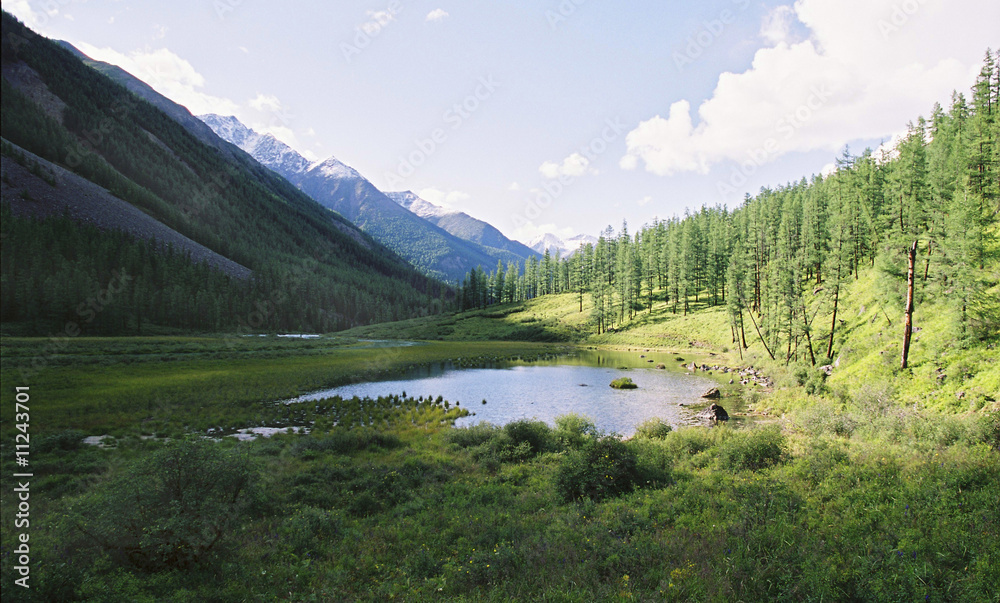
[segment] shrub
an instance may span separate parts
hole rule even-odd
[[[1000,411],[994,410],[977,418],[973,427],[971,430],[974,440],[982,442],[994,449],[1000,452]]]
[[[635,438],[640,439],[664,439],[667,435],[673,431],[672,425],[660,418],[651,418],[638,425],[635,432]]]
[[[784,461],[786,454],[786,439],[777,428],[768,427],[734,432],[729,438],[720,445],[719,456],[723,468],[735,471],[744,470],[754,471],[774,466]]]
[[[64,430],[42,437],[36,445],[36,452],[46,452],[56,450],[71,451],[76,450],[80,447],[85,436],[83,432],[78,430]]]
[[[72,510],[78,528],[117,561],[148,571],[186,568],[200,562],[238,522],[254,472],[244,446],[224,451],[218,445],[201,441],[170,442],[159,450],[130,464],[107,484],[79,502]]]
[[[891,384],[884,382],[875,384],[865,383],[854,393],[851,400],[852,404],[862,414],[867,417],[872,418],[885,416],[894,403],[895,392]]]
[[[296,555],[319,552],[325,549],[324,543],[334,539],[340,535],[343,529],[341,517],[332,511],[320,509],[308,505],[304,506],[296,506],[294,510],[286,516],[278,528],[278,534]]]
[[[469,449],[471,455],[478,462],[482,463],[487,470],[496,470],[502,462],[522,462],[541,452],[552,450],[556,444],[553,432],[544,422],[538,421],[521,420],[509,424],[502,428],[485,422],[465,428],[449,430],[445,436],[447,441],[460,447]]]
[[[590,418],[573,413],[569,413],[555,418],[556,427],[554,434],[556,440],[562,448],[573,450],[582,448],[586,443],[599,435],[595,424]]]
[[[322,452],[330,452],[346,454],[378,448],[390,449],[398,447],[402,444],[396,435],[366,428],[351,429],[341,428],[335,428],[324,436],[311,436],[298,439],[292,448],[292,454],[301,455],[309,451]]]
[[[499,427],[487,422],[482,422],[468,427],[451,429],[446,432],[444,437],[446,441],[461,448],[469,448],[481,445],[496,437],[500,431]]]
[[[842,412],[829,403],[819,403],[798,413],[799,418],[804,428],[813,435],[817,436],[826,433],[844,437],[851,437],[857,426],[857,422],[852,415]]]
[[[552,430],[545,422],[523,419],[506,424],[503,431],[508,435],[515,446],[525,443],[529,446],[532,455],[554,450],[554,435]]]
[[[613,380],[610,384],[611,387],[617,389],[635,389],[638,387],[629,377],[623,377]]]
[[[639,477],[636,455],[629,446],[616,437],[609,436],[592,441],[584,449],[568,453],[559,467],[556,476],[556,486],[563,498],[570,501],[584,498],[597,501],[632,491]]]

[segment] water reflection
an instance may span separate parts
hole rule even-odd
[[[600,429],[628,436],[633,433],[636,425],[649,418],[660,417],[675,425],[695,423],[693,411],[679,405],[701,403],[700,395],[714,385],[714,381],[677,370],[675,356],[662,353],[614,352],[586,350],[579,353],[549,361],[526,363],[515,362],[495,363],[484,368],[459,369],[449,364],[420,367],[397,379],[348,385],[306,395],[289,402],[299,402],[335,396],[346,398],[384,396],[404,393],[412,397],[443,397],[452,404],[458,404],[475,414],[459,420],[458,426],[466,426],[482,421],[500,424],[523,418],[536,418],[553,425],[557,416],[572,412],[591,417]],[[616,390],[608,386],[611,380],[628,375],[639,387],[634,390]],[[656,364],[665,364],[669,369],[655,369]]]

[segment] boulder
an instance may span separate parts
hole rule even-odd
[[[710,407],[698,415],[701,418],[706,420],[712,424],[717,424],[720,422],[728,421],[729,415],[723,407],[713,403]]]
[[[721,393],[719,389],[714,387],[705,392],[701,397],[707,399],[717,399],[721,398]]]

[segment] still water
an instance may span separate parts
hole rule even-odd
[[[666,353],[646,353],[643,359],[638,352],[581,351],[577,354],[544,362],[496,364],[487,368],[459,369],[449,365],[437,365],[414,370],[401,378],[348,385],[312,393],[286,402],[292,403],[337,396],[344,398],[381,396],[406,394],[411,397],[443,397],[453,405],[457,404],[475,414],[458,420],[459,427],[485,421],[499,425],[523,418],[542,420],[553,426],[556,416],[572,412],[590,417],[599,429],[628,436],[633,434],[636,425],[650,418],[659,417],[675,425],[694,423],[695,411],[679,405],[705,403],[699,396],[715,385],[714,381],[678,370],[676,356]],[[612,380],[624,376],[631,378],[639,387],[633,390],[617,390],[608,386]],[[658,362],[667,365],[667,370],[653,368]]]

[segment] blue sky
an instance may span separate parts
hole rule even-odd
[[[327,2],[266,2],[262,0],[177,0],[168,3],[115,0],[3,0],[3,7],[47,37],[67,40],[94,58],[118,64],[193,111],[233,114],[258,131],[268,131],[315,160],[332,155],[354,167],[385,191],[411,189],[429,200],[465,211],[524,241],[541,232],[594,234],[627,218],[631,228],[705,204],[736,206],[745,194],[827,170],[845,144],[857,152],[889,140],[936,102],[948,104],[952,90],[968,91],[987,48],[1000,48],[1000,3],[993,0],[802,0],[794,1],[718,0],[705,2],[576,0],[497,2],[387,0]]]

